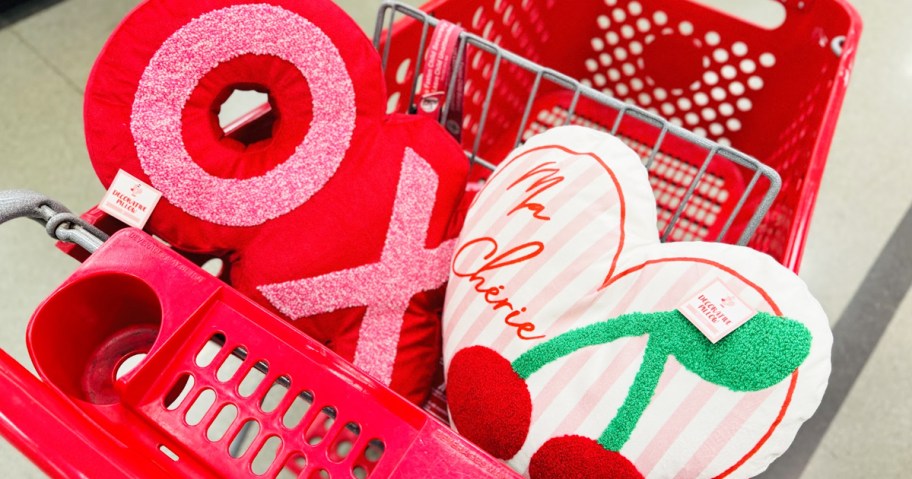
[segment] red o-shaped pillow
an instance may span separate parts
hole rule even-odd
[[[97,174],[107,188],[120,168],[152,185],[164,193],[146,228],[186,253],[224,259],[223,277],[241,292],[292,321],[294,325],[415,402],[424,398],[440,352],[439,312],[453,244],[450,221],[464,187],[467,165],[461,148],[433,120],[384,113],[386,95],[379,56],[357,25],[329,0],[264,2],[151,0],[140,5],[118,27],[99,56],[88,82],[85,99],[85,118],[88,149]],[[255,139],[225,135],[217,116],[223,102],[236,88],[268,93],[271,115],[258,121],[259,134]]]

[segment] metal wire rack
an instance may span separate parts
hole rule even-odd
[[[723,241],[743,245],[747,244],[768,212],[782,185],[778,173],[751,156],[692,132],[636,105],[621,101],[575,79],[503,48],[493,41],[465,31],[461,36],[457,52],[457,62],[466,61],[469,68],[465,98],[480,100],[480,110],[472,117],[471,105],[467,105],[463,145],[471,164],[490,170],[509,152],[534,134],[559,125],[578,124],[607,131],[623,140],[639,154],[648,170],[659,208],[659,226],[662,241],[693,240]],[[388,82],[392,78],[390,105],[392,110],[407,111],[414,109],[426,47],[433,29],[440,21],[429,14],[399,2],[387,0],[380,6],[373,41],[381,55]],[[452,103],[456,74],[454,68],[445,97],[441,118],[446,118]],[[500,85],[507,85],[514,106],[522,106],[504,115],[504,90]],[[410,29],[416,41],[406,41],[403,29]],[[525,101],[516,101],[516,96],[525,96]],[[398,15],[406,19],[395,23]],[[517,84],[525,91],[517,93]]]

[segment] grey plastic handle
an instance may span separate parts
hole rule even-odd
[[[44,195],[30,190],[0,190],[0,224],[18,218],[30,218],[41,223],[52,238],[58,240],[76,244],[91,253],[98,249],[109,236],[105,233],[75,215],[62,204]]]

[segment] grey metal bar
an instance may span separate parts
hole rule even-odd
[[[475,164],[482,166],[490,170],[494,170],[496,167],[496,165],[483,159],[477,157],[474,161]],[[467,155],[469,154],[468,150],[467,152],[466,151]]]
[[[541,89],[542,81],[550,81],[560,88],[574,93],[563,124],[572,123],[580,96],[618,112],[610,133],[618,135],[625,117],[629,116],[637,120],[649,123],[661,130],[645,162],[647,169],[652,166],[669,134],[711,152],[708,161],[717,156],[754,172],[752,186],[739,201],[740,209],[747,205],[747,198],[757,187],[760,176],[769,179],[769,186],[739,240],[738,244],[746,244],[768,211],[781,188],[781,180],[776,172],[756,159],[729,146],[722,145],[692,132],[640,107],[623,102],[557,71],[544,67],[499,46],[475,34],[463,32],[460,37],[459,60],[466,59],[469,45],[487,54],[495,55],[495,67],[487,93],[474,143],[471,150],[465,152],[473,163],[492,169],[494,164],[479,158],[479,151],[489,117],[494,85],[502,63],[506,62],[536,76],[522,114],[514,145],[519,146],[533,116],[535,99]],[[423,23],[422,40],[418,46],[419,56],[426,48],[426,29],[437,26],[439,20],[424,12],[393,0],[385,0],[378,13],[377,30],[374,35],[374,44],[379,48],[381,33],[388,11],[390,16],[384,55],[384,66],[389,55],[393,17],[397,13]],[[709,163],[705,161],[691,185],[663,235],[663,240],[667,239],[705,173]],[[442,118],[446,118],[453,98],[454,77],[450,83],[444,105]],[[602,125],[607,123],[596,118],[591,120]]]
[[[756,209],[747,226],[736,244],[743,245],[747,245],[754,233],[761,223],[771,207],[782,185],[781,178],[778,173],[771,168],[765,165],[761,165],[762,175],[769,179],[771,184],[767,193],[762,199],[760,204]]]
[[[373,35],[373,40],[374,48],[379,51],[380,47],[380,41],[386,18],[386,12],[393,8],[389,2],[383,2],[378,10],[378,14],[375,23],[375,27]]]
[[[427,35],[429,28],[429,24],[424,21],[422,28],[422,33],[417,53],[415,59],[415,65],[414,70],[408,103],[407,103],[409,112],[413,106],[418,87],[418,82],[423,64],[424,55],[427,39]]]
[[[518,131],[516,139],[514,143],[514,148],[518,147],[522,142],[522,138],[526,128],[536,96],[542,80],[543,72],[539,71],[536,75],[533,85],[531,89]]]
[[[726,222],[715,241],[721,241],[728,232],[735,219],[740,213],[740,212],[758,181],[760,177],[760,173],[758,169],[754,174],[752,178]]]
[[[616,136],[618,132],[623,119],[628,109],[629,108],[623,107],[619,111],[611,130],[611,134]]]
[[[478,124],[478,131],[475,136],[474,144],[472,150],[470,161],[474,163],[477,158],[477,154],[481,143],[481,139],[485,128],[490,107],[490,104],[502,59],[499,47],[495,57],[495,61],[492,73],[483,105],[481,117]]]
[[[396,10],[394,8],[390,13],[389,26],[387,29],[387,36],[386,43],[384,49],[381,66],[382,66],[383,70],[386,70],[390,53],[392,41],[392,36],[393,26],[395,19]]]
[[[574,95],[571,102],[567,112],[567,117],[565,121],[564,125],[569,125],[575,112],[580,96],[581,91],[580,89],[581,85],[577,85],[574,89]]]
[[[661,237],[661,241],[665,243],[682,215],[700,180],[705,174],[708,167],[717,153],[717,148],[713,147],[710,151],[684,195],[671,219],[667,225]]]
[[[644,166],[648,169],[651,168],[657,155],[660,151],[661,147],[668,130],[667,125],[662,125],[662,128],[650,154]]]

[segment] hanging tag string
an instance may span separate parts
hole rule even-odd
[[[462,60],[457,66],[457,60],[460,34],[464,31],[463,27],[441,20],[435,29],[426,51],[424,65],[422,71],[423,77],[419,92],[417,106],[418,114],[429,116],[440,122],[457,141],[461,141],[465,75],[465,64]],[[456,72],[453,92],[446,118],[441,117],[450,81],[453,77],[454,68]]]

